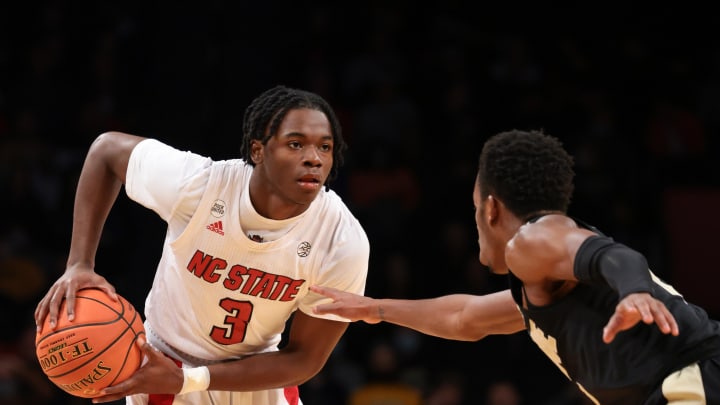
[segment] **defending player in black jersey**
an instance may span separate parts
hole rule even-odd
[[[384,321],[414,329],[429,335],[456,340],[475,341],[491,334],[511,334],[525,329],[540,348],[593,402],[601,404],[720,404],[720,322],[710,320],[704,310],[685,301],[680,294],[653,274],[644,256],[566,214],[573,188],[573,160],[557,139],[541,132],[515,130],[498,134],[487,141],[480,156],[478,174],[473,194],[480,249],[480,261],[496,273],[507,273],[511,283],[508,290],[482,296],[457,294],[422,300],[374,299],[314,286],[314,291],[334,299],[334,303],[315,307],[316,313],[332,313],[369,323]]]

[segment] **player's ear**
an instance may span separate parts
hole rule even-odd
[[[484,213],[489,224],[495,224],[499,216],[499,212],[502,207],[501,206],[502,203],[499,200],[495,199],[493,195],[489,195],[485,202],[485,211]]]
[[[254,164],[258,164],[262,163],[263,159],[263,152],[264,146],[260,140],[255,139],[251,141],[251,158]]]

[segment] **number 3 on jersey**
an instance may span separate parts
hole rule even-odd
[[[248,301],[239,301],[228,298],[223,298],[219,304],[229,314],[224,319],[224,327],[214,326],[211,331],[210,336],[213,340],[220,344],[227,345],[235,344],[243,342],[246,336],[247,326],[250,320],[253,310],[253,304]]]

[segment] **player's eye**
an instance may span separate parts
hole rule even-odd
[[[301,149],[302,145],[297,141],[290,141],[289,143],[288,141],[288,146],[293,149]]]

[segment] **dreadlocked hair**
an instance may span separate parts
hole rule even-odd
[[[241,146],[241,157],[249,164],[255,166],[251,156],[251,145],[253,140],[260,140],[264,146],[276,134],[280,124],[289,111],[297,109],[311,109],[323,112],[329,121],[331,128],[333,140],[333,164],[325,186],[337,177],[339,168],[344,162],[344,152],[347,147],[342,135],[341,127],[334,111],[322,97],[314,93],[279,85],[264,92],[254,99],[244,112],[243,123],[243,140]]]
[[[494,135],[484,144],[479,160],[478,178],[483,199],[492,194],[503,202],[518,218],[526,218],[535,212],[547,210],[567,212],[573,190],[573,158],[567,153],[558,139],[536,130],[530,131],[512,130]]]

